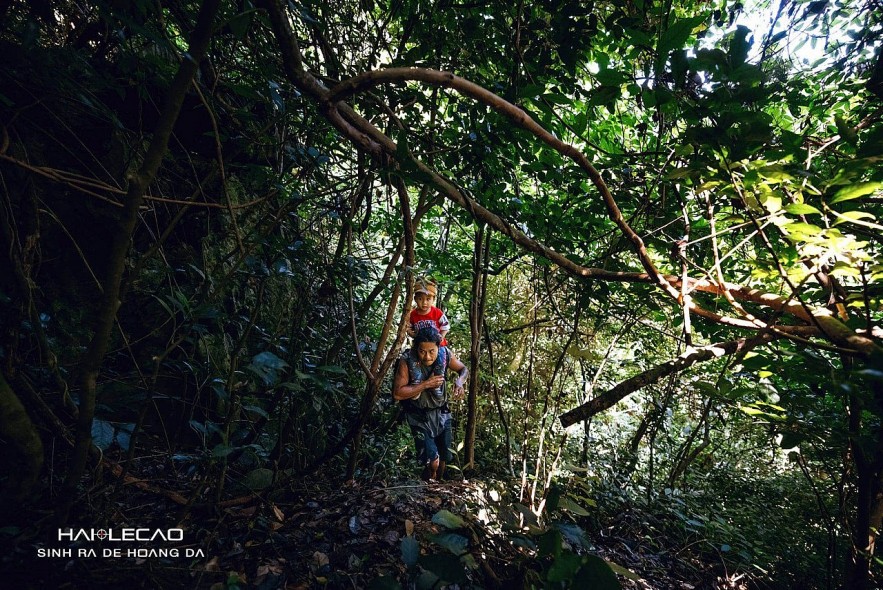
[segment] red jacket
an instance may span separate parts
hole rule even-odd
[[[450,323],[444,312],[439,308],[432,306],[428,314],[424,315],[420,315],[416,308],[411,311],[410,316],[410,323],[411,327],[415,332],[423,327],[430,326],[435,328],[440,331],[450,329]],[[447,340],[443,338],[440,346],[447,346]]]

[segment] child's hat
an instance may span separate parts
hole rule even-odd
[[[437,294],[437,287],[435,281],[426,277],[418,277],[415,281],[415,294],[420,293],[425,293],[435,298]]]

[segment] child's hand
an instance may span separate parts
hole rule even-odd
[[[409,327],[406,330],[407,335],[413,338],[416,334],[416,333],[413,328]]]

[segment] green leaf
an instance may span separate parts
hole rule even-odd
[[[218,459],[222,459],[228,456],[236,450],[236,447],[232,447],[223,443],[219,443],[212,451],[212,457]]]
[[[868,212],[862,211],[848,211],[841,213],[837,213],[837,218],[832,225],[837,225],[841,223],[861,220],[864,219],[875,220],[874,215]]]
[[[621,575],[625,577],[630,580],[637,581],[641,580],[641,576],[624,567],[617,564],[611,561],[605,560],[607,564],[614,573]]]
[[[613,69],[602,69],[595,76],[601,85],[610,86],[620,85],[629,79],[625,74]]]
[[[254,15],[254,11],[250,10],[239,14],[230,19],[227,24],[229,25],[231,31],[236,38],[240,40],[244,39],[251,24]]]
[[[787,180],[793,180],[793,175],[786,171],[784,167],[780,164],[765,166],[756,170],[758,174],[765,179],[776,183],[780,183]]]
[[[574,130],[576,134],[581,136],[585,134],[588,127],[588,114],[584,111],[580,111],[576,116],[576,118],[573,124]]]
[[[591,106],[598,106],[605,105],[610,106],[614,104],[621,94],[621,88],[618,86],[600,86],[593,92],[588,104]]]
[[[821,15],[829,4],[829,0],[815,0],[810,2],[809,1],[806,11],[807,14],[816,15]]]
[[[246,405],[248,406],[243,406],[243,410],[249,413],[256,414],[264,418],[269,418],[269,414],[262,408],[258,406],[252,405]]]
[[[589,516],[590,514],[587,510],[568,497],[564,497],[560,498],[559,503],[559,507],[579,516]]]
[[[518,96],[524,98],[533,98],[543,94],[545,90],[543,86],[535,84],[527,84],[518,90]]]
[[[439,586],[440,578],[430,571],[422,571],[415,581],[415,586],[416,590],[436,590]]]
[[[821,211],[814,207],[810,205],[802,203],[797,203],[793,204],[789,204],[784,208],[787,213],[794,215],[799,215],[816,214],[821,215]]]
[[[254,356],[248,368],[252,372],[261,378],[264,384],[268,386],[278,383],[281,371],[289,364],[270,351],[265,351]]]
[[[538,526],[538,522],[537,515],[528,507],[522,504],[518,503],[513,503],[512,506],[514,508],[523,516],[524,522],[530,525]]]
[[[830,201],[831,204],[848,200],[856,199],[875,192],[883,188],[883,182],[860,182],[843,188],[837,191]]]
[[[785,416],[773,414],[753,406],[747,406],[739,405],[738,409],[747,415],[757,417],[764,418],[773,422],[783,422],[787,419]],[[776,407],[769,404],[772,407]]]
[[[779,446],[783,449],[790,449],[796,447],[803,441],[805,437],[801,433],[795,432],[785,432],[782,436]]]
[[[120,423],[117,427],[115,435],[116,441],[117,443],[123,451],[128,451],[130,446],[131,438],[132,433],[135,431],[135,423]]]
[[[245,476],[242,481],[242,485],[251,490],[256,491],[265,489],[272,485],[274,474],[273,469],[263,468],[259,468],[252,471]]]
[[[878,156],[883,154],[883,126],[877,126],[876,128],[864,132],[860,135],[861,143],[858,150],[857,155],[864,157],[873,156]]]
[[[751,32],[749,28],[743,25],[739,25],[733,35],[731,39],[728,51],[728,56],[731,67],[735,68],[742,64],[746,61],[751,43],[748,42],[747,37]]]
[[[582,564],[583,561],[581,557],[571,552],[565,552],[556,558],[549,570],[547,576],[547,580],[551,582],[559,582],[572,579]]]
[[[546,511],[553,511],[558,508],[563,492],[560,486],[556,485],[553,485],[548,488],[546,498]]]
[[[581,547],[585,549],[591,549],[592,547],[591,543],[587,540],[585,533],[582,528],[577,525],[570,523],[559,523],[554,524],[555,529],[557,529],[568,542],[573,546]]]
[[[835,118],[835,124],[839,135],[847,142],[855,146],[857,137],[857,131],[840,115],[836,113]]]
[[[432,522],[435,523],[450,529],[466,528],[466,522],[460,517],[445,509],[442,509],[432,516]]]
[[[668,179],[673,180],[685,178],[693,174],[694,172],[692,168],[677,168],[666,173],[665,177]]]
[[[416,169],[411,159],[411,155],[408,143],[407,130],[401,129],[396,138],[396,149],[395,158],[398,161],[403,172],[410,172]]]
[[[859,269],[848,263],[843,261],[836,261],[829,274],[836,277],[860,277],[861,275]]]
[[[801,222],[791,222],[783,225],[781,229],[787,233],[790,236],[796,239],[818,238],[822,232],[821,228],[815,225]]]
[[[573,588],[591,588],[594,590],[621,590],[621,586],[615,574],[608,563],[604,560],[594,555],[587,555],[583,557],[585,562],[574,578]]]
[[[431,572],[443,580],[455,584],[461,584],[467,581],[466,571],[459,559],[455,556],[446,553],[442,554],[424,555],[418,560],[421,567]]]
[[[442,533],[430,536],[432,541],[446,549],[455,555],[460,556],[466,552],[469,542],[467,538],[461,535],[454,533]]]
[[[257,102],[263,100],[262,95],[256,90],[249,85],[233,83],[229,83],[226,88],[228,88],[240,96]]]
[[[367,589],[370,590],[401,590],[401,585],[395,577],[389,575],[385,575],[374,579],[368,584]]]
[[[538,554],[541,556],[552,556],[557,557],[561,553],[563,546],[561,533],[554,529],[552,529],[539,536],[537,540],[538,548]]]
[[[660,37],[658,45],[658,50],[660,54],[667,54],[670,50],[683,48],[695,28],[704,22],[704,16],[698,16],[692,18],[678,19],[670,24]]]
[[[782,205],[781,196],[771,193],[764,193],[759,196],[759,201],[770,213],[774,213],[780,210]]]
[[[524,535],[514,535],[511,539],[513,545],[526,549],[530,551],[537,551],[537,546],[531,539]]]
[[[588,360],[592,359],[598,355],[594,350],[590,348],[582,349],[576,345],[572,345],[567,348],[567,353],[575,357]]]
[[[420,551],[419,544],[412,536],[407,536],[402,539],[400,547],[403,561],[408,568],[413,568],[417,563],[420,556]]]
[[[105,452],[111,445],[114,439],[114,427],[111,423],[95,418],[93,421],[91,431],[93,445]]]

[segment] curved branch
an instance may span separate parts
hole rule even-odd
[[[560,140],[531,118],[529,114],[520,108],[478,85],[451,73],[423,68],[388,68],[388,69],[368,71],[340,83],[331,90],[328,96],[329,101],[336,103],[352,95],[381,84],[413,80],[453,89],[485,105],[508,118],[517,126],[527,131],[555,150],[571,159],[585,172],[599,191],[610,216],[626,237],[633,243],[643,267],[668,294],[677,299],[678,293],[657,269],[650,258],[643,240],[627,223],[609,189],[598,171],[583,153],[573,146]]]
[[[656,283],[676,300],[679,294],[677,287],[681,278],[663,275],[651,264],[653,272],[641,273],[614,271],[581,265],[527,235],[469,197],[455,185],[433,169],[411,155],[408,161],[403,163],[416,167],[419,174],[445,196],[467,210],[474,219],[484,222],[527,250],[550,260],[570,274],[579,278],[594,278],[617,282],[645,282]],[[390,157],[400,157],[395,142],[343,102],[338,102],[335,109],[351,123],[350,128],[361,129],[373,145],[379,145]],[[721,315],[705,309],[690,300],[688,307],[690,312],[720,324],[755,330],[759,329],[753,322]],[[641,244],[642,251],[647,254],[642,241],[626,223],[611,196],[609,202],[615,209],[615,214]],[[610,194],[601,180],[604,192]],[[567,146],[578,154],[574,148]]]
[[[679,297],[680,278],[662,274],[652,262],[642,240],[627,223],[599,173],[580,151],[556,138],[521,109],[478,85],[449,73],[430,69],[396,68],[367,72],[339,84],[329,91],[304,68],[298,45],[279,0],[260,0],[269,14],[282,54],[287,76],[300,89],[318,101],[321,111],[336,128],[359,149],[396,160],[405,168],[411,168],[424,184],[430,184],[445,196],[467,210],[474,219],[484,222],[526,250],[545,257],[573,276],[619,282],[644,282],[656,284],[675,300]],[[424,163],[410,155],[403,159],[395,142],[344,102],[344,98],[384,83],[402,82],[408,79],[451,88],[490,107],[579,165],[591,179],[600,192],[610,217],[635,246],[645,273],[611,271],[580,265],[517,229],[500,217],[471,199],[453,183]],[[840,347],[858,352],[860,356],[883,356],[883,349],[872,340],[857,334],[822,310],[805,309],[776,295],[736,285],[721,285],[690,279],[690,288],[724,296],[723,289],[728,289],[736,298],[755,302],[793,315],[810,326],[774,326],[777,335],[818,336],[818,317],[825,317],[824,323],[834,325],[836,329],[825,329],[825,336]],[[706,309],[691,301],[688,308],[691,313],[721,324],[756,331],[762,329],[750,320],[725,316]]]
[[[692,348],[677,358],[649,369],[622,382],[606,392],[560,416],[560,421],[565,428],[591,417],[611,407],[630,394],[667,376],[685,369],[696,363],[742,352],[743,353],[759,345],[776,339],[775,335],[764,333],[749,339],[745,338],[727,342],[714,344],[699,348]]]
[[[601,192],[610,216],[637,248],[642,264],[647,272],[641,282],[654,282],[676,300],[679,292],[653,264],[641,238],[628,225],[599,173],[578,149],[560,141],[534,121],[521,109],[477,85],[448,73],[433,70],[398,68],[367,73],[340,84],[330,92],[304,69],[299,47],[283,9],[277,0],[261,0],[269,14],[274,33],[280,45],[286,75],[299,88],[319,102],[322,112],[338,130],[358,147],[372,154],[395,158],[399,156],[396,143],[345,103],[338,99],[357,91],[366,89],[386,81],[401,81],[411,74],[423,76],[412,78],[451,87],[499,111],[561,153],[569,157],[583,168]],[[473,218],[483,221],[521,246],[552,261],[574,276],[615,281],[629,281],[632,274],[582,266],[528,236],[468,197],[452,183],[416,158],[410,157],[409,162],[401,162],[414,166],[440,192],[469,211]],[[758,329],[751,322],[728,317],[706,310],[691,302],[689,310],[697,315],[721,324],[750,329]]]

